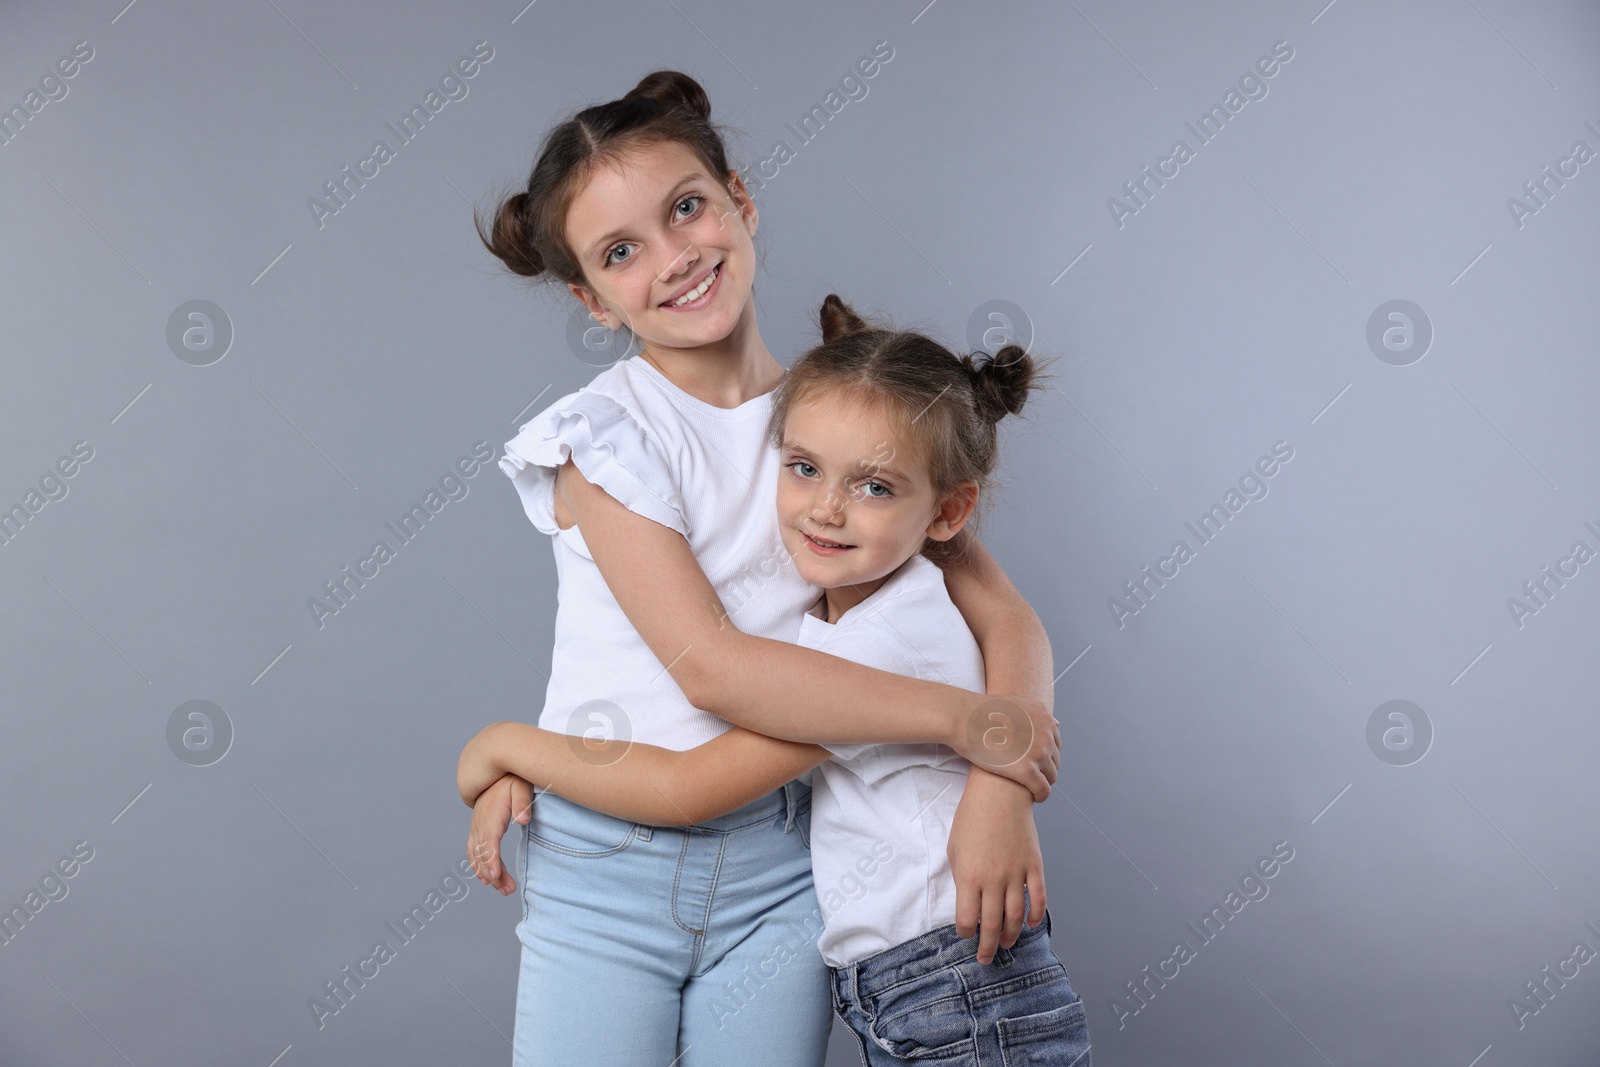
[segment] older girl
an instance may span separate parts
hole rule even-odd
[[[1036,617],[981,547],[947,578],[953,597],[980,643],[993,696],[880,671],[795,644],[802,614],[816,593],[788,560],[770,504],[778,475],[777,453],[764,441],[773,390],[785,373],[760,340],[753,299],[755,207],[712,125],[705,92],[687,75],[657,71],[620,100],[586,109],[549,131],[525,190],[501,203],[484,242],[516,274],[560,280],[604,327],[628,326],[643,348],[525,423],[501,460],[536,528],[552,537],[560,586],[552,670],[539,725],[578,738],[594,728],[672,750],[691,748],[736,724],[790,742],[942,742],[993,771],[973,769],[951,845],[968,926],[980,925],[986,951],[1021,931],[1021,888],[1038,859],[1029,799],[1042,799],[1055,777],[1060,734],[1049,711],[1051,654]],[[498,862],[498,838],[512,816],[527,822],[523,882],[522,956],[514,1046],[518,1063],[572,1063],[821,1064],[828,1030],[828,975],[816,953],[790,951],[817,906],[807,845],[810,789],[798,766],[781,786],[729,813],[678,830],[629,822],[550,796],[528,809],[527,783],[508,775],[476,798],[469,850],[481,878],[509,893],[514,887]],[[737,1013],[718,1011],[736,986],[786,955],[792,956]]]

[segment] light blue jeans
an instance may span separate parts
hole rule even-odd
[[[516,928],[522,947],[513,1053],[515,1067],[578,1067],[582,1065],[661,1067],[822,1067],[831,1025],[830,974],[815,945],[823,923],[813,886],[809,847],[810,787],[793,781],[744,808],[693,827],[651,827],[619,820],[545,792],[537,797],[523,838],[522,879],[523,918]]]

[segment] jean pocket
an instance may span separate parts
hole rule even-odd
[[[575,858],[596,858],[616,854],[628,848],[639,835],[639,826],[592,810],[549,793],[542,793],[533,807],[528,827],[528,841],[550,851]]]
[[[877,1045],[897,1057],[929,1064],[971,1062],[976,1052],[974,1022],[963,985],[952,971],[945,968],[900,984],[870,998],[870,1036]]]
[[[1000,1019],[997,1024],[1003,1067],[1091,1067],[1089,1038],[1084,1004],[1079,998],[1037,1014]]]

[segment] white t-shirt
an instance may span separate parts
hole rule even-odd
[[[735,626],[748,634],[794,642],[806,609],[821,592],[801,578],[780,540],[775,504],[779,454],[765,439],[773,395],[769,392],[732,409],[719,408],[685,392],[649,363],[635,356],[616,363],[521,426],[498,464],[513,481],[528,516],[538,530],[552,536],[559,586],[552,669],[538,726],[556,732],[628,739],[679,751],[696,746],[729,729],[728,722],[693,706],[626,617],[596,566],[576,525],[561,531],[554,515],[554,474],[570,455],[583,475],[631,510],[683,534]]]
[[[970,763],[946,746],[934,744],[825,745],[833,755],[813,771],[811,842],[815,887],[825,924],[817,945],[829,966],[844,966],[955,921],[955,887],[946,853],[952,819],[966,783]],[[802,618],[798,643],[878,669],[982,692],[986,691],[983,660],[977,642],[947,592],[942,571],[920,554],[909,559],[875,592],[831,624],[809,613]]]

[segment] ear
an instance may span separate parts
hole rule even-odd
[[[749,235],[753,237],[758,229],[759,213],[752,196],[742,179],[740,171],[730,169],[727,184],[736,209],[743,220]]]
[[[586,287],[575,283],[569,283],[568,287],[573,296],[581,302],[600,325],[612,330],[619,328],[622,320],[606,308],[594,293]]]
[[[976,482],[967,480],[957,484],[941,501],[933,519],[926,531],[926,536],[937,541],[947,541],[956,536],[969,520],[975,509],[979,496],[979,489]]]

